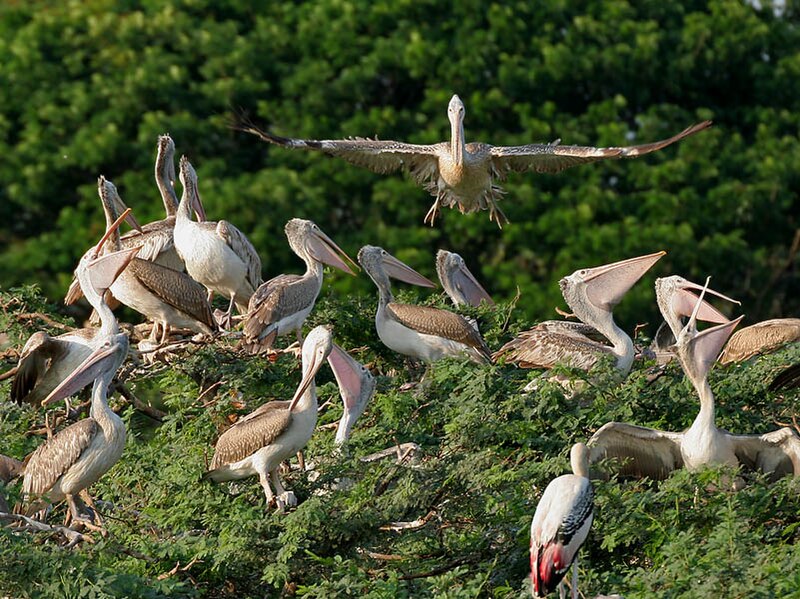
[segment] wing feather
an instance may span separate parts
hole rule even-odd
[[[777,477],[788,475],[800,476],[800,438],[789,426],[763,435],[731,435],[735,454],[740,463],[752,469],[759,470],[767,474],[772,474]]]
[[[237,228],[226,220],[220,220],[216,226],[216,232],[245,264],[247,271],[247,280],[254,291],[261,283],[261,271],[262,267],[260,258],[254,247],[247,237]]]
[[[248,308],[248,312],[244,325],[244,331],[247,339],[256,339],[265,328],[294,313],[298,312],[314,303],[319,291],[319,280],[312,277],[305,277],[293,274],[282,274],[262,284],[251,297]]]
[[[538,326],[524,332],[500,348],[494,355],[495,359],[502,357],[522,368],[552,368],[557,364],[564,364],[581,369],[588,370],[603,356],[611,353],[611,348],[574,332],[554,332],[547,327],[540,328]]]
[[[785,344],[800,341],[800,318],[780,318],[760,322],[737,331],[732,335],[719,359],[720,363],[724,364],[746,360],[758,354],[768,353],[775,350]]]
[[[288,402],[267,402],[226,430],[218,439],[209,470],[213,470],[220,467],[237,462],[253,454],[260,449],[271,444],[289,427],[292,417]]]
[[[90,445],[99,427],[93,418],[86,418],[71,425],[46,441],[35,450],[27,463],[23,485],[23,495],[43,495],[53,487],[59,478],[72,466],[77,462],[83,453]]]
[[[683,467],[683,460],[680,447],[683,434],[668,432],[617,422],[609,422],[596,431],[587,444],[590,449],[590,464],[609,458],[616,458],[623,461],[618,471],[621,476],[647,477],[658,480],[664,479],[673,471]]]
[[[11,400],[19,404],[30,400],[35,388],[44,377],[53,362],[62,358],[69,348],[69,343],[53,337],[42,331],[33,334],[28,340],[22,350],[18,365],[18,369],[11,386]],[[35,397],[34,402],[39,400]]]

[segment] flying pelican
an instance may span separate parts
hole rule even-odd
[[[20,404],[27,403],[36,407],[105,340],[116,328],[116,321],[104,321],[99,328],[89,327],[78,329],[53,337],[42,331],[34,333],[27,341],[22,349],[11,388],[10,399]],[[121,218],[132,224],[135,223],[128,210]],[[95,248],[90,248],[80,261],[85,261],[95,252]]]
[[[479,332],[472,324],[460,315],[448,311],[430,307],[395,303],[390,288],[390,277],[412,284],[428,287],[436,287],[433,283],[381,248],[374,246],[363,246],[359,252],[358,261],[376,285],[379,292],[379,301],[375,319],[377,332],[382,342],[391,349],[399,353],[430,362],[449,356],[460,356],[465,354],[473,360],[479,362],[491,362],[491,354]]]
[[[260,285],[250,299],[248,311],[244,323],[245,345],[254,352],[271,347],[277,337],[296,329],[300,341],[300,329],[313,308],[322,285],[324,263],[354,275],[345,260],[356,266],[345,252],[312,221],[295,218],[290,220],[284,228],[291,249],[306,263],[306,271],[304,275],[282,274]]]
[[[66,498],[73,520],[89,523],[79,508],[81,501],[78,495],[107,472],[121,456],[125,443],[126,433],[123,421],[107,405],[107,394],[111,380],[127,355],[128,347],[128,336],[120,330],[112,312],[103,299],[104,293],[137,252],[137,248],[101,255],[102,246],[108,236],[108,232],[97,246],[85,254],[78,268],[78,276],[87,299],[99,313],[105,333],[102,343],[43,401],[43,405],[65,398],[94,380],[90,416],[73,424],[46,441],[33,452],[26,466],[23,484],[24,511],[29,514],[39,511],[47,502],[53,503]]]
[[[307,336],[302,347],[302,364],[303,378],[291,401],[270,401],[239,420],[219,437],[209,469],[204,476],[215,482],[223,482],[258,475],[269,506],[275,501],[279,509],[296,505],[297,501],[293,493],[285,490],[278,476],[278,466],[304,448],[311,436],[316,424],[318,407],[314,379],[317,372],[331,352],[333,343],[330,329],[324,326],[317,326]],[[275,495],[270,486],[270,480],[275,489]],[[334,360],[332,367],[339,365]]]
[[[133,259],[128,267],[109,288],[116,299],[154,321],[163,323],[161,343],[166,341],[170,326],[189,328],[195,332],[211,336],[216,332],[216,325],[203,287],[185,273],[137,257]],[[102,201],[107,222],[113,221],[117,213],[126,208],[112,182],[101,176],[98,180],[98,191]],[[119,250],[121,245],[118,232],[114,231],[112,235],[113,242]],[[151,330],[151,341],[155,341],[156,327]]]
[[[247,123],[238,129],[256,135],[264,141],[285,147],[318,150],[381,174],[404,169],[418,185],[422,186],[436,199],[424,220],[432,225],[440,206],[457,207],[463,214],[488,209],[492,220],[502,227],[508,221],[497,203],[504,191],[494,182],[503,181],[510,172],[524,172],[557,173],[572,166],[612,158],[633,158],[658,150],[709,127],[712,121],[698,123],[665,140],[637,146],[603,148],[560,145],[560,140],[551,143],[516,146],[494,146],[483,143],[465,143],[463,122],[465,114],[464,104],[457,95],[453,95],[448,106],[448,116],[451,127],[451,141],[429,145],[422,145],[357,138],[337,140],[307,140],[282,137],[261,130]]]
[[[616,367],[625,377],[630,370],[635,354],[633,341],[613,320],[612,309],[629,289],[667,252],[661,251],[655,253],[592,268],[581,269],[560,280],[560,288],[566,302],[582,323],[548,321],[522,333],[499,349],[494,355],[495,359],[501,357],[524,368],[551,368],[558,363],[565,363],[588,371],[604,354],[616,356]],[[592,329],[585,326],[590,326],[611,342],[611,346],[592,339]]]
[[[735,435],[716,427],[714,397],[707,376],[721,349],[743,317],[698,332],[696,326],[697,316],[703,295],[701,294],[694,312],[685,327],[681,330],[676,343],[676,355],[700,398],[700,411],[690,428],[681,433],[663,431],[616,422],[607,423],[596,432],[589,441],[591,464],[611,456],[627,462],[620,467],[620,474],[664,479],[673,471],[682,467],[695,470],[709,464],[743,465],[776,476],[789,474],[800,475],[800,439],[789,426],[763,435]]]
[[[800,318],[780,318],[763,321],[746,327],[736,332],[725,347],[719,359],[720,364],[745,361],[756,355],[770,353],[787,344],[800,341]]]
[[[483,300],[490,305],[494,305],[494,301],[468,269],[463,259],[459,254],[440,249],[437,253],[436,268],[439,279],[445,291],[455,305],[466,304],[478,307]]]
[[[576,442],[571,449],[570,456],[573,474],[562,475],[550,482],[539,501],[531,524],[530,543],[531,574],[534,597],[543,597],[559,586],[561,598],[565,596],[562,580],[569,567],[573,564],[572,598],[577,599],[577,553],[587,538],[593,519],[593,490],[589,477],[589,452],[585,444]]]
[[[365,366],[354,359],[344,350],[334,343],[328,359],[339,387],[344,409],[337,428],[335,443],[340,446],[346,443],[349,439],[353,425],[363,412],[375,391],[376,383],[375,378]]]
[[[205,217],[197,185],[197,174],[187,158],[183,156],[180,162],[180,179],[183,185],[183,193],[176,217],[174,235],[176,249],[185,262],[187,271],[191,277],[207,288],[209,303],[215,291],[231,300],[222,325],[229,328],[234,302],[241,314],[246,312],[250,298],[261,283],[261,261],[255,249],[245,235],[229,222],[223,220],[216,222],[196,222],[191,219],[190,209],[194,209],[203,221]]]

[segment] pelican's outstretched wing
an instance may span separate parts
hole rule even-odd
[[[752,469],[756,469],[768,474],[779,476],[789,475],[800,476],[800,438],[789,426],[763,435],[729,435],[734,445],[734,452],[740,463]]]
[[[609,422],[596,431],[587,444],[590,449],[590,464],[608,458],[618,458],[622,463],[618,471],[621,476],[647,477],[659,480],[665,478],[675,470],[684,466],[681,451],[681,441],[684,434],[663,431],[617,422]]]

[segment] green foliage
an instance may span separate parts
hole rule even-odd
[[[597,369],[572,399],[555,383],[541,381],[537,392],[524,393],[521,388],[540,374],[505,366],[445,360],[423,370],[381,346],[373,332],[374,301],[327,296],[312,316],[316,322],[337,321],[336,338],[378,374],[378,390],[344,451],[335,450],[332,431],[322,426],[339,419],[342,408],[331,372],[324,368],[317,380],[320,404],[330,401],[304,454],[314,473],[295,470],[284,478],[299,499],[299,507],[282,515],[266,508],[262,490],[255,479],[217,485],[201,480],[215,440],[230,414],[245,414],[268,399],[289,397],[299,379],[299,364],[286,353],[275,361],[237,356],[229,340],[193,349],[169,366],[142,370],[127,382],[136,394],[167,411],[162,423],[154,423],[115,398],[130,433],[122,460],[91,488],[104,513],[110,536],[68,551],[57,544],[57,538],[0,528],[0,592],[17,597],[262,597],[266,596],[519,597],[528,594],[528,531],[536,503],[548,482],[568,469],[567,449],[612,418],[676,431],[687,427],[697,412],[697,398],[676,365],[648,384],[649,367],[639,363],[621,386],[608,364]],[[798,587],[799,482],[785,479],[770,485],[763,477],[746,474],[744,490],[729,492],[730,470],[711,469],[695,473],[680,471],[664,482],[596,482],[596,519],[581,558],[582,591],[588,596],[616,591],[627,597],[790,596]],[[775,395],[765,389],[777,370],[800,359],[797,345],[748,364],[712,370],[711,383],[718,400],[718,425],[736,432],[765,432],[792,420],[798,393]],[[24,433],[42,425],[42,414],[0,402],[0,452],[22,457],[41,441]],[[0,326],[12,332],[15,346],[39,325],[19,316],[48,308],[34,288],[0,294]],[[420,444],[419,457],[405,466],[389,460],[364,463],[359,458],[404,441]],[[502,338],[508,305],[470,309],[491,339]],[[386,528],[395,522],[418,523],[401,531]],[[216,395],[197,396],[218,380]],[[65,508],[58,506],[49,521],[58,522]],[[20,485],[11,485],[11,501],[18,499]],[[524,325],[513,319],[510,328]]]

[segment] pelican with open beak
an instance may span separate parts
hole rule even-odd
[[[336,445],[343,445],[349,438],[353,425],[364,411],[375,391],[376,380],[367,367],[356,360],[337,344],[333,344],[328,360],[337,382],[343,403],[343,413],[338,425],[335,440]]]

